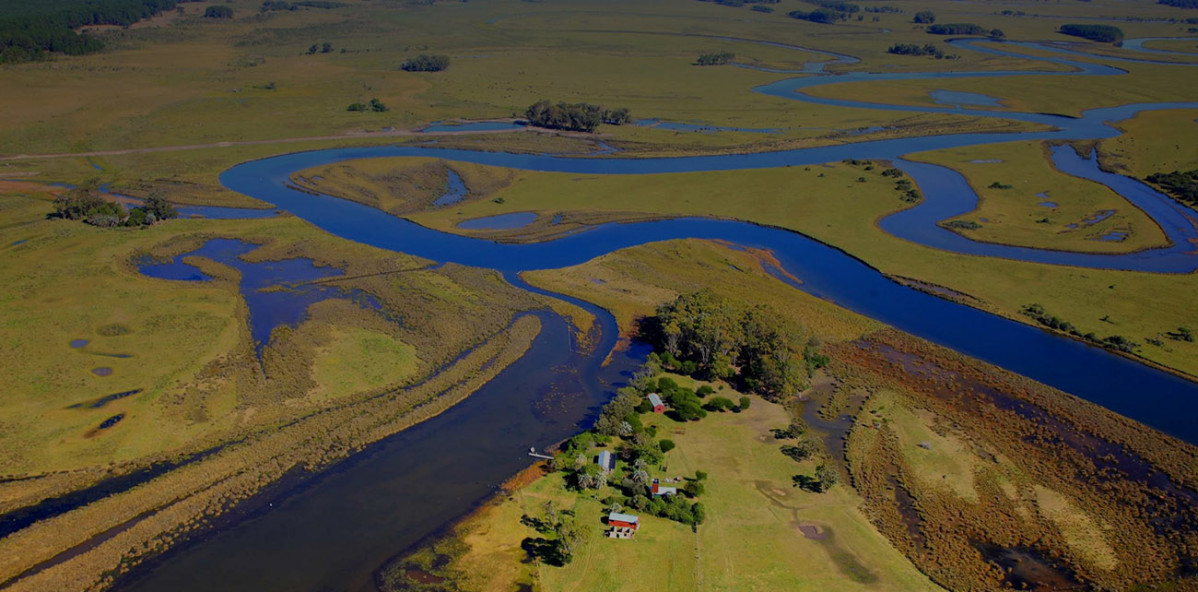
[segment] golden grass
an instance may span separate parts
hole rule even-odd
[[[979,495],[975,483],[975,473],[982,461],[970,447],[969,443],[944,430],[937,431],[933,429],[936,424],[935,415],[927,411],[910,407],[884,390],[871,395],[866,409],[878,411],[867,416],[865,420],[876,419],[884,423],[896,434],[903,458],[916,476],[926,487],[943,489],[971,503],[976,503]]]
[[[419,365],[415,348],[386,334],[361,328],[325,325],[316,329],[327,334],[328,343],[318,350],[312,369],[313,378],[317,386],[309,396],[323,399],[331,396],[344,395],[397,384],[404,379],[413,376]]]
[[[1118,559],[1115,552],[1103,537],[1105,529],[1094,519],[1060,493],[1044,486],[1035,486],[1033,490],[1036,507],[1040,513],[1059,529],[1069,546],[1084,559],[1098,569],[1113,570],[1118,566]]]

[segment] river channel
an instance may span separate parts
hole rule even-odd
[[[767,153],[674,158],[567,157],[399,146],[337,149],[284,155],[235,166],[220,177],[226,187],[270,203],[343,238],[432,260],[495,269],[523,288],[518,272],[575,265],[618,249],[659,241],[686,238],[715,239],[774,252],[784,271],[802,281],[792,286],[902,330],[1029,377],[1108,408],[1191,443],[1198,443],[1198,385],[1110,352],[899,285],[866,264],[837,249],[791,231],[735,221],[694,218],[599,226],[543,243],[503,244],[436,231],[357,203],[289,189],[287,180],[294,171],[350,159],[389,157],[427,157],[536,171],[623,175],[768,168],[858,159],[890,160],[913,177],[927,198],[918,206],[881,220],[881,229],[901,238],[947,251],[1051,264],[1185,274],[1198,268],[1191,241],[1198,239],[1193,212],[1134,180],[1101,172],[1094,161],[1062,148],[1053,152],[1054,163],[1061,171],[1107,184],[1158,221],[1172,245],[1128,255],[1097,255],[1037,250],[975,242],[937,226],[938,220],[974,209],[977,197],[959,174],[941,167],[902,160],[904,153],[1021,140],[1080,140],[1112,137],[1120,133],[1108,124],[1147,110],[1198,108],[1198,103],[1141,104],[1087,111],[1081,118],[990,109],[873,104],[810,97],[802,91],[820,85],[874,80],[967,78],[1013,76],[1111,76],[1125,73],[1113,67],[1055,57],[1020,56],[1074,67],[1074,72],[982,72],[821,75],[781,80],[753,90],[786,99],[849,107],[1006,118],[1051,125],[1052,131],[1009,134],[947,134]],[[370,570],[468,510],[507,477],[528,464],[527,447],[547,445],[576,431],[645,354],[637,348],[618,353],[607,367],[600,364],[615,342],[615,322],[607,313],[584,303],[599,319],[599,347],[580,352],[560,317],[537,311],[545,328],[528,354],[464,402],[440,416],[379,443],[272,502],[256,515],[170,554],[117,587],[124,590],[172,592],[198,590],[309,591],[370,589]],[[1000,44],[959,40],[960,49],[1005,53]]]

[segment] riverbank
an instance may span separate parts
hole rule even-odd
[[[671,475],[705,470],[707,520],[695,533],[672,522],[643,515],[636,539],[625,541],[602,537],[603,491],[579,493],[539,462],[519,474],[492,498],[438,536],[390,563],[377,577],[382,590],[421,590],[447,586],[471,590],[658,590],[671,585],[695,590],[722,589],[729,580],[742,590],[870,589],[929,590],[941,588],[920,578],[901,580],[912,564],[938,584],[951,589],[990,589],[1001,586],[1068,586],[1086,590],[1193,583],[1174,569],[1191,559],[1181,541],[1196,533],[1194,478],[1198,449],[1147,430],[1138,430],[1111,412],[894,331],[882,331],[857,342],[833,344],[826,350],[833,363],[814,388],[782,406],[754,398],[749,409],[735,414],[715,414],[685,426],[651,413],[641,418],[678,445],[665,455]],[[788,477],[810,471],[819,460],[795,463],[776,450],[785,443],[769,431],[793,423],[824,443],[826,458],[836,458],[851,480],[827,494],[796,491]],[[582,533],[572,562],[559,568],[530,558],[521,541],[539,535],[527,518],[542,515],[548,503],[573,515]],[[907,557],[882,569],[879,563],[897,548]],[[857,537],[865,535],[886,538],[879,549]]]

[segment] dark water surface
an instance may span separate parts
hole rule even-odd
[[[977,198],[960,175],[945,168],[900,160],[901,155],[922,151],[1021,140],[1108,138],[1120,133],[1108,124],[1148,110],[1198,107],[1198,103],[1132,105],[1088,111],[1081,117],[944,107],[917,107],[815,98],[801,92],[808,87],[854,81],[1126,74],[1117,68],[1055,57],[1035,59],[1074,68],[1074,72],[969,72],[816,76],[782,80],[753,90],[781,98],[846,107],[998,117],[1051,125],[1054,131],[1011,134],[957,134],[888,140],[780,152],[679,158],[577,158],[404,146],[336,149],[286,155],[242,164],[221,175],[227,187],[273,204],[329,232],[355,241],[439,261],[496,269],[519,287],[518,271],[572,266],[621,248],[677,238],[717,239],[774,252],[785,271],[801,279],[797,288],[926,339],[1060,388],[1195,444],[1198,440],[1198,385],[1093,347],[898,285],[855,258],[797,233],[732,221],[686,219],[600,226],[544,243],[520,245],[496,243],[434,231],[357,203],[287,189],[287,177],[295,171],[354,158],[420,156],[529,170],[598,174],[641,174],[769,168],[855,159],[890,159],[913,177],[927,197],[919,206],[883,219],[883,230],[908,240],[952,252],[1076,266],[1176,273],[1193,271],[1198,265],[1186,242],[1197,237],[1192,212],[1134,180],[1100,172],[1092,161],[1062,149],[1053,153],[1059,169],[1112,187],[1158,221],[1173,243],[1172,247],[1116,256],[1043,251],[978,243],[935,226],[940,219],[973,209]],[[548,313],[537,313],[546,327],[528,354],[471,397],[444,414],[375,445],[278,500],[270,510],[180,550],[119,589],[141,591],[313,591],[368,588],[371,571],[388,558],[459,516],[509,476],[528,464],[527,447],[550,444],[575,432],[645,352],[619,353],[610,367],[598,367],[615,340],[614,319],[584,302],[598,317],[603,334],[594,353],[577,351],[562,320]],[[964,40],[957,47],[1001,55],[1016,55],[997,44]]]
[[[536,311],[544,329],[528,353],[477,392],[443,414],[374,445],[276,501],[264,512],[167,557],[160,565],[120,588],[126,590],[285,592],[304,590],[370,590],[372,571],[393,556],[459,516],[512,475],[529,465],[528,447],[542,448],[582,430],[581,422],[644,360],[643,347],[619,353],[607,367],[600,369],[595,359],[576,353],[569,328],[559,316]],[[600,344],[610,348],[614,340],[609,332]]]
[[[251,335],[259,352],[269,343],[272,330],[283,325],[294,326],[306,318],[309,305],[331,298],[348,298],[368,309],[381,310],[381,304],[368,294],[309,282],[343,275],[340,270],[316,266],[311,259],[299,258],[276,261],[248,262],[239,257],[258,247],[250,243],[234,239],[212,239],[196,250],[168,260],[146,259],[139,267],[140,272],[151,277],[181,281],[206,281],[211,279],[198,268],[182,261],[184,257],[193,256],[205,257],[236,269],[240,275],[240,291],[248,306]]]

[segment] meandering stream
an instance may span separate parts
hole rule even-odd
[[[575,265],[621,248],[680,238],[717,239],[774,252],[786,272],[801,279],[796,288],[924,338],[1054,386],[1193,443],[1198,443],[1198,385],[1103,350],[899,285],[858,259],[797,233],[735,221],[688,218],[643,223],[603,225],[540,244],[502,244],[432,230],[357,203],[289,189],[286,181],[295,171],[350,159],[419,156],[529,170],[619,175],[767,168],[854,159],[889,159],[913,177],[927,197],[920,205],[882,219],[880,228],[896,236],[940,250],[1042,263],[1185,274],[1198,268],[1191,241],[1198,240],[1194,213],[1134,180],[1101,172],[1095,163],[1064,149],[1054,150],[1054,163],[1061,171],[1105,183],[1158,221],[1172,245],[1128,255],[1090,255],[979,243],[938,227],[935,222],[974,209],[977,198],[960,175],[942,167],[901,160],[908,153],[1017,140],[1073,140],[1107,138],[1119,133],[1107,124],[1152,109],[1198,108],[1198,102],[1132,105],[1087,111],[1081,118],[982,109],[876,104],[811,97],[801,91],[825,84],[876,80],[998,77],[1120,75],[1123,70],[1061,58],[1018,56],[1075,67],[1075,72],[966,72],[919,74],[856,74],[785,79],[753,90],[791,100],[847,107],[1007,118],[1053,126],[1054,131],[1008,134],[950,134],[766,153],[674,158],[563,157],[404,146],[336,149],[284,155],[235,166],[221,176],[226,187],[272,204],[346,239],[439,261],[495,269],[526,290],[518,272]],[[376,445],[278,502],[275,508],[175,553],[121,588],[142,591],[233,590],[292,591],[369,588],[369,572],[390,554],[412,544],[471,507],[497,483],[527,463],[523,451],[567,435],[605,398],[602,376],[609,386],[634,365],[644,352],[621,353],[606,371],[598,366],[615,341],[615,324],[610,314],[580,302],[598,316],[602,336],[599,349],[586,355],[575,351],[559,318],[540,312],[546,329],[527,356],[453,410]],[[560,390],[572,402],[549,414],[537,411]],[[962,40],[962,49],[1006,53],[996,44]]]

